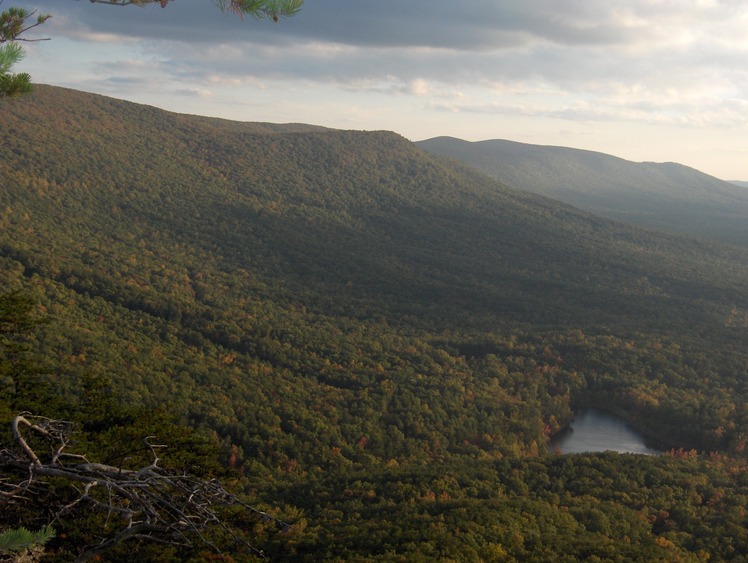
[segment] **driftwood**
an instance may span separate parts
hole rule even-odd
[[[73,501],[57,509],[52,524],[69,514],[79,506],[86,503],[107,514],[107,522],[115,515],[122,524],[118,531],[102,539],[101,543],[87,548],[77,560],[83,562],[126,540],[135,538],[182,546],[192,546],[195,540],[205,544],[221,555],[221,550],[206,537],[205,532],[211,525],[220,527],[242,546],[256,555],[264,558],[263,552],[240,538],[220,519],[217,508],[221,506],[236,505],[265,520],[272,521],[280,528],[287,529],[287,524],[245,503],[226,490],[218,480],[198,478],[185,473],[176,473],[160,468],[158,451],[167,446],[153,443],[154,436],[143,438],[152,458],[151,464],[134,470],[92,462],[84,455],[67,452],[74,426],[69,422],[21,413],[15,417],[12,424],[14,447],[0,450],[0,468],[21,477],[14,480],[0,480],[0,511],[5,503],[24,502],[33,497],[46,478],[65,478],[77,492]],[[39,452],[31,443],[44,443],[47,451]]]

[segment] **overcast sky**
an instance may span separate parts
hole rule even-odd
[[[736,0],[307,0],[300,14],[277,24],[223,14],[208,0],[174,0],[165,8],[92,4],[87,0],[5,0],[3,7],[18,6],[53,14],[53,19],[28,35],[52,40],[27,44],[28,55],[14,70],[29,72],[37,82],[69,87],[153,105],[173,111],[223,117],[243,121],[302,122],[344,129],[393,130],[414,141],[446,134],[468,140],[501,139],[595,150],[637,161],[676,161],[724,179],[748,180],[748,1]]]

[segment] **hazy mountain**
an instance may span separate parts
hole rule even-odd
[[[748,181],[744,181],[732,180],[728,182],[741,187],[745,187],[748,188]]]
[[[533,145],[503,140],[471,142],[449,137],[439,137],[415,143],[421,148],[429,152],[455,158],[510,186],[551,197],[603,216],[652,227],[748,245],[748,192],[728,183],[683,165],[672,163],[636,163],[601,153],[562,147]]]

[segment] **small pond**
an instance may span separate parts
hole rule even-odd
[[[625,420],[618,416],[609,412],[594,408],[585,408],[575,412],[575,419],[568,428],[553,437],[549,445],[549,451],[553,452],[558,449],[562,454],[571,453],[598,452],[611,450],[622,453],[633,453],[655,455],[661,452],[646,445],[644,438],[632,429]]]

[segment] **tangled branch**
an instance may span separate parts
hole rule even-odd
[[[220,519],[218,508],[229,505],[239,506],[264,520],[274,522],[280,529],[287,529],[289,525],[245,503],[232,494],[217,479],[201,479],[188,474],[170,471],[158,466],[161,460],[157,452],[167,445],[153,443],[154,437],[150,435],[143,440],[150,454],[151,463],[138,469],[128,469],[89,461],[85,455],[67,452],[74,427],[69,422],[21,413],[14,418],[12,425],[15,447],[0,450],[0,467],[19,475],[20,479],[0,481],[0,510],[3,504],[24,502],[36,494],[35,489],[44,485],[45,478],[65,478],[77,493],[72,501],[57,510],[52,523],[60,520],[84,503],[106,513],[107,522],[115,516],[124,524],[117,532],[103,539],[98,545],[89,546],[77,561],[84,561],[130,538],[146,539],[178,546],[192,546],[196,539],[220,554],[221,550],[205,535],[210,527],[219,527],[256,556],[264,557],[264,553],[241,538]]]

